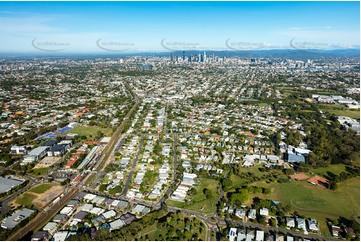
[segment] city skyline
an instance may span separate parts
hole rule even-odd
[[[359,2],[200,2],[40,2],[0,2],[0,29],[2,33],[0,40],[0,52],[34,52],[99,53],[116,52],[121,53],[157,51],[162,52],[182,50],[254,50],[277,49],[332,49],[359,48],[359,17]]]

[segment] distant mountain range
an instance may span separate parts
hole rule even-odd
[[[279,49],[275,50],[242,50],[238,51],[234,50],[223,50],[219,51],[215,50],[185,50],[184,52],[185,56],[194,55],[206,52],[208,57],[214,54],[215,56],[222,57],[258,58],[275,58],[296,59],[300,60],[307,59],[325,58],[346,57],[360,57],[360,49],[340,49],[330,50],[308,49],[301,50],[291,49]],[[182,56],[184,51],[169,51],[167,52],[149,52],[127,53],[91,53],[87,54],[83,53],[69,53],[65,52],[51,53],[46,52],[42,53],[38,52],[28,53],[0,53],[0,58],[7,59],[29,59],[38,58],[42,59],[63,58],[86,59],[93,58],[111,58],[133,56],[172,56]]]

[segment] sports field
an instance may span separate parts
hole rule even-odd
[[[298,181],[292,180],[287,183],[272,183],[268,184],[265,182],[258,182],[253,185],[270,188],[272,192],[269,194],[258,194],[254,195],[262,198],[275,200],[291,206],[293,210],[304,216],[318,219],[323,233],[328,234],[325,218],[336,219],[342,216],[350,219],[359,216],[360,210],[360,185],[359,176],[346,181],[338,183],[338,187],[335,191],[310,184],[306,181]],[[252,198],[246,203],[248,204],[252,203]]]
[[[98,131],[101,131],[104,135],[105,136],[110,136],[112,131],[112,129],[110,128],[102,128],[94,126],[78,126],[73,129],[69,131],[66,132],[69,133],[74,133],[79,135],[80,136],[87,136],[88,139],[90,136],[94,137],[96,136]]]
[[[51,188],[53,185],[48,183],[44,183],[44,184],[39,185],[31,189],[29,192],[31,192],[39,194],[43,193]]]

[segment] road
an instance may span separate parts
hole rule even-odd
[[[160,199],[159,204],[165,203],[166,197],[169,197],[173,191],[172,187],[176,185],[177,185],[177,173],[178,167],[177,150],[177,134],[175,133],[173,133],[173,183],[169,186],[168,190],[164,193],[163,197]]]
[[[167,206],[169,212],[175,212],[179,211],[185,214],[192,216],[194,216],[200,219],[206,223],[210,229],[212,231],[216,230],[218,226],[224,226],[232,224],[238,227],[242,227],[257,228],[265,232],[273,231],[277,233],[289,234],[300,237],[310,239],[324,240],[326,239],[319,235],[313,234],[305,235],[303,232],[299,231],[293,231],[283,228],[279,228],[265,226],[257,223],[258,224],[247,222],[237,221],[230,219],[223,219],[210,215],[205,214],[191,210],[175,207],[171,207]],[[214,220],[216,221],[211,221]]]
[[[128,191],[130,182],[132,178],[136,165],[138,162],[139,156],[142,150],[143,144],[143,136],[141,136],[140,141],[139,147],[135,158],[133,162],[132,166],[127,179],[125,183],[124,188],[121,195],[122,198],[126,198],[126,195]]]
[[[41,212],[34,218],[28,223],[17,231],[11,236],[6,240],[8,241],[13,241],[20,240],[20,239],[31,231],[33,231],[39,227],[43,225],[54,215],[63,208],[66,204],[78,191],[78,189],[72,188],[71,188],[69,192],[62,198],[61,198],[59,202],[54,205],[49,209],[45,211],[45,210]]]

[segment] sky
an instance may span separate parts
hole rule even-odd
[[[360,2],[0,2],[0,52],[78,52],[87,53],[161,51],[196,49],[219,50],[267,49],[322,49],[359,48],[360,42]]]

